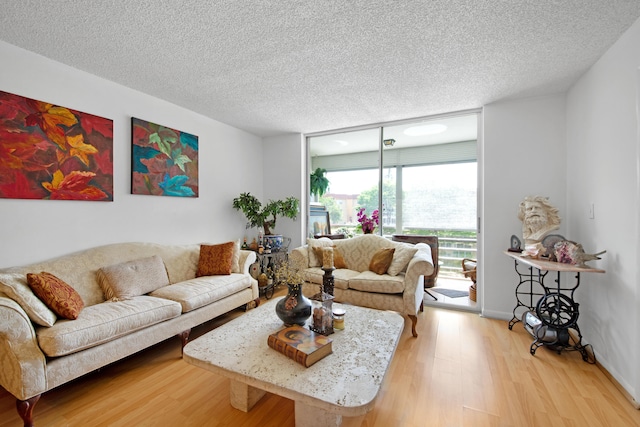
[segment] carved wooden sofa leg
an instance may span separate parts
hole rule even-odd
[[[33,410],[41,395],[37,395],[27,400],[16,400],[16,407],[18,414],[23,421],[25,427],[33,427]]]
[[[188,342],[191,329],[188,329],[178,334],[178,336],[181,340],[181,344],[182,346],[181,348],[183,352],[184,348]]]
[[[245,304],[245,311],[248,311],[252,309],[257,308],[260,304],[260,298],[257,298]]]
[[[408,315],[412,322],[412,335],[415,337],[419,336],[418,335],[416,330],[417,320],[417,316],[415,315]]]

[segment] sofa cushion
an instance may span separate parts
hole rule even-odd
[[[201,245],[200,250],[200,254],[196,276],[197,277],[219,275],[228,275],[232,272],[234,257],[234,242],[227,242],[227,243],[212,245]]]
[[[405,270],[412,258],[418,250],[414,245],[407,244],[403,243],[396,243],[395,250],[392,261],[387,271],[387,274],[394,276],[398,275],[401,271]]]
[[[20,305],[26,313],[30,320],[38,325],[49,327],[56,323],[57,317],[33,292],[28,286],[26,274],[18,273],[2,273],[0,276],[0,291]]]
[[[338,269],[333,271],[334,285],[337,288],[345,290],[349,288],[349,280],[354,277],[358,276],[361,273],[356,271],[347,269]],[[313,268],[308,268],[303,271],[303,277],[306,282],[317,284],[322,284],[323,282],[324,271],[318,267]]]
[[[369,264],[369,270],[377,274],[381,275],[386,273],[393,259],[395,248],[384,248],[376,251],[373,255]]]
[[[251,280],[250,276],[243,274],[231,274],[229,275],[205,276],[166,286],[151,293],[150,295],[156,297],[174,301],[180,303],[183,313],[188,312],[217,301],[251,286]]]
[[[84,308],[76,320],[59,320],[50,328],[38,328],[36,333],[40,347],[46,355],[52,357],[61,356],[96,346],[160,322],[179,316],[181,311],[180,305],[175,302],[163,299],[146,296],[137,296],[125,301],[95,304]]]
[[[42,272],[38,274],[32,273],[27,273],[27,282],[29,286],[33,291],[45,304],[49,308],[58,316],[67,319],[76,319],[83,308],[84,304],[82,299],[75,289],[54,275],[46,272]]]
[[[382,275],[377,274],[371,271],[365,271],[350,279],[349,282],[349,288],[360,291],[368,292],[392,294],[398,294],[404,292],[404,275],[392,276],[386,274]]]
[[[337,269],[344,269],[348,268],[345,261],[342,253],[338,248],[334,247],[334,267]]]
[[[309,257],[309,267],[322,267],[322,257],[318,258],[313,248],[324,247],[330,247],[334,246],[332,239],[322,237],[324,238],[316,239],[308,238],[307,241]]]
[[[163,260],[158,255],[134,260],[101,268],[97,273],[99,285],[104,293],[105,299],[113,301],[120,301],[125,300],[151,292],[159,288],[169,284],[169,279]]]

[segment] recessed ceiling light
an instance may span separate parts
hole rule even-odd
[[[447,126],[442,124],[428,124],[426,125],[421,125],[415,126],[408,128],[404,131],[404,134],[410,136],[418,136],[433,135],[441,133],[447,130]]]

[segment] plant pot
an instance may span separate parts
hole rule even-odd
[[[278,235],[274,234],[272,235],[264,235],[263,240],[264,238],[264,245],[266,246],[268,245],[273,252],[277,252],[281,250],[283,246],[283,242],[284,240],[282,235]]]
[[[302,284],[287,284],[288,288],[288,294],[279,301],[276,305],[276,314],[283,322],[287,326],[295,324],[302,326],[304,326],[307,320],[311,315],[312,308],[311,301],[302,294]]]

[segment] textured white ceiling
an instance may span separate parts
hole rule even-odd
[[[308,133],[479,107],[496,100],[565,92],[640,15],[640,0],[425,0],[421,1],[365,0],[214,0],[55,0],[3,0],[0,10],[0,39],[9,43],[179,105],[263,137],[292,132]]]

